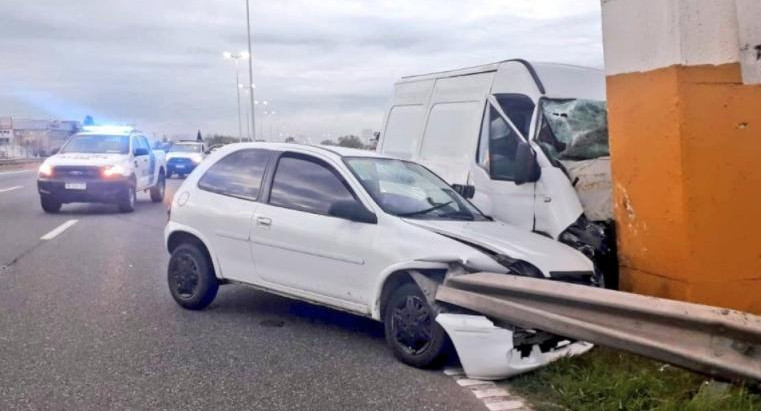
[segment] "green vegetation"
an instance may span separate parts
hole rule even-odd
[[[761,393],[749,391],[746,387],[719,383],[703,376],[672,366],[637,356],[605,348],[597,348],[587,354],[574,358],[563,359],[536,372],[515,378],[509,382],[515,392],[526,397],[538,411],[576,410],[581,411],[619,410],[636,411],[761,411]]]

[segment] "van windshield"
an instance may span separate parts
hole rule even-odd
[[[402,160],[370,157],[349,157],[344,160],[352,172],[375,201],[385,212],[401,217],[422,219],[482,221],[487,219],[471,204],[456,192],[440,178],[419,164]]]
[[[569,160],[573,161],[586,160],[609,156],[609,150],[606,101],[579,99],[543,99],[540,104],[542,122],[536,140],[541,146],[544,152],[553,160]]]

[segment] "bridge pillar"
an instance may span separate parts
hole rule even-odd
[[[761,0],[602,0],[603,27],[615,209],[618,233],[622,288],[633,292],[739,309],[761,314],[761,84]]]

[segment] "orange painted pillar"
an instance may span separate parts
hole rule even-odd
[[[761,84],[761,9],[761,0],[602,0],[602,8],[615,212],[618,234],[622,289],[634,292],[738,309],[761,314]]]

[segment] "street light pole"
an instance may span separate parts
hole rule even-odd
[[[241,110],[240,90],[239,75],[238,64],[238,60],[236,57],[235,62],[236,81],[237,103],[238,122],[239,136],[239,142],[242,142],[242,133]]]
[[[237,109],[238,120],[239,142],[242,142],[242,123],[241,116],[240,93],[239,71],[238,64],[238,60],[242,58],[245,59],[250,56],[245,52],[236,53],[224,52],[223,56],[228,59],[233,59],[235,64],[235,81],[236,79],[235,87],[237,95],[237,103],[238,111]]]
[[[247,25],[248,47],[248,54],[250,58],[248,62],[249,74],[249,85],[253,85],[253,75],[252,62],[253,58],[252,49],[251,30],[250,15],[250,9],[249,0],[246,0],[246,15]],[[251,125],[251,130],[254,130],[254,135],[256,130],[255,125],[255,115],[254,90],[251,86],[250,95]]]

